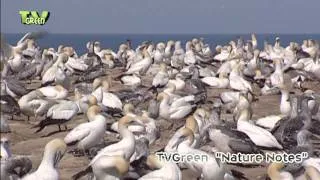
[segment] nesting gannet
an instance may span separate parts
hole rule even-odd
[[[65,69],[64,68],[64,64],[63,64],[68,58],[68,56],[66,54],[62,53],[63,54],[59,54],[58,58],[52,66],[43,74],[41,83],[44,85],[50,84],[55,81],[56,75],[59,68]]]
[[[227,88],[229,85],[229,78],[224,73],[220,73],[219,76],[219,78],[213,77],[205,77],[200,80],[211,87],[218,88]]]
[[[167,65],[163,63],[160,64],[160,69],[158,73],[157,73],[153,79],[152,84],[152,86],[156,88],[165,86],[168,82],[169,80],[169,76],[167,70]]]
[[[246,81],[241,75],[240,70],[241,65],[239,64],[232,69],[232,70],[229,76],[230,86],[232,89],[245,92],[252,92],[252,88],[250,82]]]
[[[121,77],[121,81],[123,85],[130,86],[140,86],[142,83],[141,78],[136,74],[132,74],[134,75],[129,75]]]
[[[189,103],[194,101],[194,96],[188,96],[177,99],[170,104],[169,103],[170,98],[167,93],[161,92],[163,93],[159,93],[157,97],[157,100],[160,101],[159,110],[159,115],[164,118],[169,120],[170,119],[180,119],[184,117],[189,114],[192,110],[194,106]]]
[[[9,139],[6,137],[2,137],[0,142],[1,142],[0,152],[1,156],[1,160],[6,160],[10,158],[12,156],[11,151],[9,147]]]
[[[267,169],[268,176],[272,179],[270,180],[294,180],[294,178],[291,173],[284,171],[279,171],[284,167],[284,163],[280,162],[275,162],[271,163],[268,167],[268,171]]]
[[[45,146],[44,155],[43,153],[43,158],[37,170],[36,171],[21,178],[23,180],[32,180],[36,179],[43,180],[58,180],[59,178],[59,173],[56,168],[57,168],[59,162],[62,158],[65,152],[67,147],[64,141],[60,139],[53,139]]]
[[[53,99],[55,100],[62,99],[66,98],[68,94],[68,90],[63,87],[64,86],[58,85],[54,85],[56,86],[50,86],[42,87],[36,90],[39,91],[48,99]]]
[[[130,74],[137,73],[141,75],[145,74],[149,68],[152,63],[152,59],[146,48],[144,48],[142,52],[143,54],[143,59],[131,64],[125,73],[126,74]]]
[[[226,173],[226,169],[224,164],[223,163],[219,163],[217,159],[212,155],[203,151],[190,147],[194,140],[193,131],[187,128],[185,128],[180,131],[180,140],[177,141],[176,146],[178,153],[185,154],[197,154],[201,156],[206,157],[206,160],[204,159],[197,161],[189,161],[184,163],[187,167],[189,169],[194,173],[199,175],[202,179],[208,180],[215,179],[224,179],[224,177]]]
[[[106,118],[99,113],[101,113],[101,109],[98,105],[94,105],[90,107],[89,107],[87,112],[93,119],[92,121],[85,123],[83,123],[77,126],[65,136],[64,140],[66,144],[70,144],[77,143],[77,148],[80,150],[84,150],[82,151],[88,150],[96,145],[102,141],[105,133],[106,127]]]
[[[275,70],[273,74],[271,74],[270,78],[272,86],[278,87],[282,84],[284,83],[283,71],[282,70],[282,64],[281,66],[282,60],[280,59],[276,59],[274,60],[275,66]]]
[[[237,123],[237,130],[242,132],[248,135],[253,142],[258,146],[264,147],[268,147],[273,148],[271,147],[282,149],[282,146],[270,132],[249,122],[249,113],[248,109],[243,109],[240,113]]]
[[[175,75],[175,79],[170,79],[168,82],[168,84],[173,84],[175,85],[175,89],[178,91],[183,90],[185,86],[185,81],[183,80],[184,78],[182,74],[180,73],[179,73]]]
[[[167,180],[182,180],[182,176],[181,172],[179,168],[176,164],[172,162],[159,159],[160,158],[153,154],[152,154],[148,156],[147,160],[147,164],[150,168],[155,169],[157,169],[139,178],[139,180],[153,180],[157,179],[162,180],[166,179]]]
[[[104,106],[117,109],[122,110],[122,105],[123,107],[121,100],[114,94],[110,92],[109,91],[110,85],[111,87],[111,82],[107,81],[103,81],[102,84],[102,97],[103,95],[102,103]]]
[[[287,89],[284,85],[280,85],[281,97],[280,107],[280,111],[282,115],[287,116],[290,114],[291,110],[290,102],[290,98],[289,93]]]
[[[157,63],[161,63],[163,60],[164,52],[165,48],[165,44],[163,42],[159,42],[156,46],[156,49],[154,53],[154,62]]]
[[[184,63],[188,65],[193,64],[197,63],[196,62],[196,58],[194,53],[192,47],[193,46],[191,42],[190,41],[186,43],[186,50],[184,59]]]

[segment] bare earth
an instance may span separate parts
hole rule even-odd
[[[31,124],[24,121],[25,117],[21,116],[22,117],[14,117],[14,120],[9,121],[12,132],[7,134],[1,134],[1,136],[8,136],[11,141],[11,148],[13,155],[26,155],[33,161],[33,170],[37,168],[41,161],[44,147],[45,147],[46,143],[55,138],[61,138],[63,139],[68,132],[59,132],[47,137],[44,137],[47,135],[58,130],[57,126],[46,127],[43,131],[37,134],[34,133],[35,129],[31,129],[32,124],[37,123],[31,119]],[[259,100],[252,104],[253,112],[254,112],[253,119],[274,114],[279,114],[279,109],[280,95],[274,95],[272,96],[259,96]],[[59,165],[59,172],[60,170],[62,180],[70,180],[72,175],[85,168],[89,161],[86,157],[73,157],[73,155],[66,153]],[[155,144],[151,146],[151,151],[154,151],[163,148],[175,131],[175,128],[183,124],[184,120],[177,122],[176,121],[174,126],[164,120],[158,120],[158,124],[161,129],[161,138]],[[242,168],[231,166],[229,166],[238,170],[244,172],[249,179],[265,179],[266,168],[263,166],[256,168]],[[79,116],[67,127],[70,129],[83,122],[85,122],[83,116]],[[319,82],[311,82],[309,86],[313,91],[320,92],[320,87]],[[208,89],[208,97],[211,98],[214,96],[219,94],[222,90],[212,89]],[[183,171],[183,180],[191,180],[195,179],[189,171]],[[107,141],[114,138],[113,136],[106,134],[105,139]]]

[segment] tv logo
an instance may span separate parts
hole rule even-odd
[[[21,22],[22,24],[31,25],[43,25],[48,21],[50,14],[50,12],[48,11],[42,11],[40,17],[39,14],[37,11],[29,11],[21,10],[23,11],[19,11],[19,13],[21,17]]]

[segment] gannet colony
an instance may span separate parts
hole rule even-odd
[[[263,49],[258,49],[258,40],[254,33],[249,40],[241,38],[213,47],[200,38],[192,38],[184,44],[180,41],[154,42],[146,41],[133,48],[130,39],[120,45],[116,51],[101,46],[98,40],[86,43],[87,50],[86,54],[79,54],[73,47],[62,45],[58,47],[42,48],[36,43],[40,36],[37,32],[27,33],[17,44],[8,44],[2,35],[1,42],[1,180],[50,180],[67,179],[117,180],[124,179],[155,180],[241,180],[245,179],[254,180],[320,180],[320,56],[319,41],[312,39],[305,39],[302,43],[292,42],[286,47],[281,46],[281,36],[270,42],[265,41]],[[274,154],[274,158],[270,160],[270,153]],[[262,158],[269,157],[269,162]]]

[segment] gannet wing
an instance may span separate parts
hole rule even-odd
[[[91,129],[90,128],[86,126],[85,128],[84,125],[89,125],[86,123],[84,124],[82,124],[75,128],[69,133],[68,133],[64,139],[64,140],[66,143],[67,144],[77,141],[81,140],[90,134]]]
[[[260,127],[254,125],[248,122],[243,122],[239,123],[238,121],[238,125],[237,130],[243,132],[248,135],[253,142],[258,146],[267,147],[276,147],[281,149],[283,148],[272,134],[268,131]]]
[[[39,31],[37,32],[29,32],[24,35],[18,42],[17,45],[18,45],[22,43],[27,39],[39,39],[43,37],[49,33],[45,31]]]

